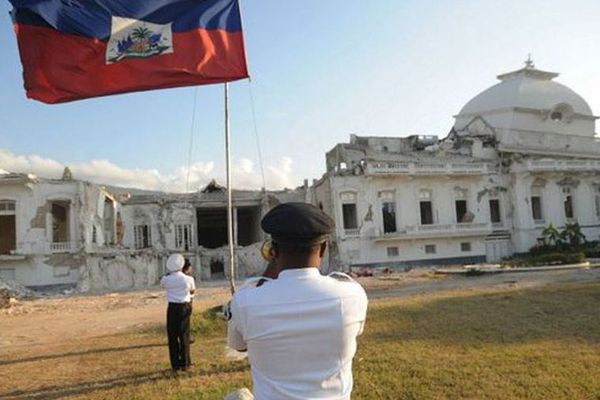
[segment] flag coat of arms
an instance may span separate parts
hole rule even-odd
[[[10,0],[13,6],[11,13],[18,42],[27,97],[47,103],[58,103],[99,96],[136,91],[227,82],[248,77],[238,0]]]

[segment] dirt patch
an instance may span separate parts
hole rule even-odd
[[[55,298],[43,298],[18,302],[8,309],[0,311],[0,356],[23,346],[41,346],[60,343],[73,338],[78,339],[108,335],[140,329],[147,324],[159,324],[164,322],[166,303],[163,290],[156,288],[151,290],[95,295],[83,295]],[[426,295],[438,292],[461,290],[506,290],[538,287],[558,283],[600,281],[600,269],[505,274],[474,277],[436,277],[428,270],[417,270],[411,272],[357,279],[366,289],[370,300],[387,297],[406,297]],[[199,287],[193,307],[211,307],[225,303],[231,298],[226,282],[219,282],[217,286],[213,283],[205,287]]]
[[[141,328],[145,324],[162,322],[165,318],[166,302],[163,290],[157,288],[150,290],[89,296],[78,296],[54,298],[44,298],[18,302],[8,309],[0,310],[0,354],[22,346],[36,346],[62,342],[67,339],[93,337],[125,332]],[[230,298],[228,288],[224,286],[199,288],[194,303],[196,307],[206,307],[224,303]]]

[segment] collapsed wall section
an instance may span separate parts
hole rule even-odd
[[[151,253],[133,254],[124,253],[113,255],[90,255],[86,257],[86,264],[80,269],[80,278],[76,288],[81,292],[91,292],[109,290],[122,290],[148,287],[157,285],[161,276],[164,272],[161,257]]]

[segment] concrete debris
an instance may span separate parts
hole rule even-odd
[[[22,299],[33,298],[38,297],[36,293],[17,282],[12,280],[4,280],[0,279],[0,289],[4,289],[8,291],[14,298],[18,299]]]
[[[10,301],[12,297],[11,296],[7,289],[0,289],[0,309],[5,308],[9,308],[11,305]]]
[[[87,257],[86,265],[80,268],[80,278],[77,286],[77,290],[84,293],[111,290],[121,290],[153,286],[157,284],[160,276],[161,266],[160,259],[157,255],[149,254],[130,255],[128,254],[119,254],[111,257],[93,256]]]
[[[244,271],[247,276],[255,276],[263,273],[267,265],[266,261],[262,258],[261,249],[262,243],[256,243],[236,250],[238,270]]]

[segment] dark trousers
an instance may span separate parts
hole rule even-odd
[[[188,368],[191,364],[190,353],[190,321],[192,309],[191,303],[169,303],[167,310],[167,328],[169,347],[170,360],[172,369]]]

